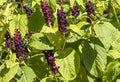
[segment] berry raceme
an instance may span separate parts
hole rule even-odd
[[[65,12],[64,12],[62,7],[57,10],[58,23],[59,30],[61,33],[65,33],[67,30],[68,23],[66,19],[66,16]]]
[[[15,45],[16,49],[16,54],[18,58],[23,57],[25,57],[26,56],[28,51],[23,42],[19,31],[18,29],[15,29],[14,40]]]
[[[45,19],[47,25],[49,26],[53,25],[53,18],[52,20],[53,16],[52,13],[48,5],[45,1],[42,1],[41,4],[42,11],[44,15]]]
[[[5,35],[6,41],[6,47],[12,50],[13,52],[13,45],[12,47],[13,42],[12,44],[12,38],[10,36],[9,32],[7,30]]]
[[[93,23],[91,22],[95,20],[93,16],[97,15],[96,14],[94,8],[94,4],[90,1],[89,0],[86,4],[86,8],[87,14],[89,17],[88,19],[87,17],[87,22],[91,23]]]
[[[58,72],[59,66],[56,66],[54,56],[52,52],[54,51],[50,50],[44,50],[43,52],[45,55],[45,57],[47,61],[48,65],[50,65],[51,70],[56,74]]]
[[[94,4],[90,1],[89,0],[86,4],[86,8],[88,16],[95,15],[94,6]]]
[[[71,6],[72,16],[77,17],[78,16],[80,12],[78,8],[78,6],[73,6],[72,8]]]
[[[28,18],[32,16],[33,12],[29,7],[25,6],[22,7],[25,9],[25,10],[28,17]]]

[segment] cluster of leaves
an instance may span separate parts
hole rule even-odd
[[[119,82],[120,80],[120,22],[120,1],[118,0],[59,0],[0,0],[0,82]],[[27,54],[26,52],[27,49]]]

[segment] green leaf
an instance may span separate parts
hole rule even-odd
[[[52,82],[52,78],[48,77],[46,77],[44,78],[39,82]]]
[[[78,34],[82,36],[84,34],[84,30],[80,30],[80,28],[76,25],[70,25],[70,29]]]
[[[67,38],[66,36],[67,43],[72,43],[77,41],[83,38],[77,33],[71,30],[70,31],[70,32],[66,34]]]
[[[49,72],[46,68],[48,68],[48,65],[46,65],[45,62],[42,62],[41,58],[42,60],[41,54],[33,54],[31,55],[35,55],[31,57],[29,61],[31,65],[30,65],[33,70],[37,76],[41,79],[43,79],[48,73],[49,75],[48,71]],[[40,53],[40,52],[39,51],[39,53]],[[35,64],[35,62],[36,62],[36,63]],[[37,77],[37,79],[38,79],[38,78]]]
[[[0,5],[1,5],[8,0],[0,0]]]
[[[70,6],[74,6],[75,0],[70,0]]]
[[[15,32],[15,29],[19,29],[19,30],[23,38],[28,31],[27,25],[28,23],[26,14],[21,15],[19,14],[17,15],[13,15],[12,17],[12,21],[10,22],[9,31],[10,29],[10,34],[13,36]]]
[[[34,48],[40,50],[49,50],[53,49],[52,45],[50,43],[48,39],[47,41],[47,38],[41,33],[37,33],[35,34],[31,37],[31,41],[29,45]]]
[[[106,49],[108,50],[109,49],[111,44],[113,40],[112,39],[112,34],[115,30],[115,29],[112,24],[108,23],[109,22],[106,22],[102,23],[98,23],[94,25],[94,29],[97,36],[101,41]]]
[[[106,66],[107,60],[107,54],[104,48],[99,45],[101,44],[97,42],[100,42],[95,39],[92,40],[94,41],[90,40],[92,41],[87,41],[85,42],[83,47],[82,50],[83,56],[83,60],[85,67],[89,73],[96,77],[98,77],[102,75],[102,73],[104,70]],[[98,43],[93,43],[96,42]]]
[[[118,51],[116,52],[120,53],[120,43],[119,45],[120,41],[120,36],[119,38],[120,34],[119,30],[116,29],[112,34],[112,40],[113,40],[111,45],[112,49]]]
[[[40,10],[37,9],[36,12],[34,12],[32,16],[28,21],[29,21],[28,23],[28,27],[29,33],[31,31],[36,32],[40,32],[45,22],[44,19],[44,17],[40,11]]]
[[[0,45],[1,45],[4,39],[4,34],[5,34],[7,29],[9,25],[7,24],[5,24],[3,29],[4,30],[0,31]]]
[[[45,35],[48,39],[52,45],[58,49],[61,49],[64,42],[64,40],[63,36],[59,33],[58,32],[56,33],[45,33]]]
[[[103,75],[103,79],[102,77],[103,81],[101,82],[112,82],[120,73],[120,62],[116,61],[112,61],[114,62],[110,62],[107,66],[105,71]]]
[[[84,8],[83,0],[76,0],[76,1],[78,4],[79,5],[83,7]]]
[[[120,0],[116,0],[116,1],[120,6]]]
[[[120,58],[120,53],[118,51],[114,50],[109,50],[108,52],[113,59],[117,59]]]
[[[19,66],[19,64],[17,63],[13,63],[11,67],[9,68],[4,68],[3,72],[4,70],[4,76],[2,78],[1,80],[0,78],[1,82],[9,82],[16,74],[18,70]],[[7,73],[6,74],[6,72],[7,72]]]
[[[55,53],[56,63],[59,67],[60,65],[59,71],[63,77],[67,80],[71,80],[75,79],[79,70],[80,66],[80,59],[78,55],[74,49],[70,48],[66,48],[65,50],[62,50]]]
[[[34,72],[30,67],[26,66],[22,66],[21,68],[22,70],[22,74],[23,72],[21,79],[20,77],[20,82],[33,82],[35,80],[36,76]]]

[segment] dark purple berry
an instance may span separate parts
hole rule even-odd
[[[15,45],[16,49],[16,54],[18,58],[23,57],[25,57],[27,54],[27,49],[24,44],[22,40],[22,38],[19,31],[17,30],[19,29],[15,29],[14,40]]]
[[[109,14],[110,12],[108,9],[104,10],[103,14],[104,13],[105,14]]]
[[[17,6],[18,9],[22,8],[22,6],[23,5],[19,4]]]
[[[33,12],[29,7],[25,6],[24,7],[24,8],[28,17],[31,17],[33,13]]]
[[[48,65],[50,65],[51,70],[56,74],[58,72],[59,66],[56,66],[54,56],[52,52],[54,51],[50,50],[44,50],[43,52],[45,55],[45,57],[47,61]]]
[[[102,12],[106,15],[105,18],[109,18],[110,11],[107,9]]]
[[[13,49],[12,43],[13,45],[12,38],[10,36],[9,32],[7,30],[5,35],[6,41],[6,47],[11,49],[12,51]]]
[[[80,12],[78,8],[78,6],[73,6],[72,8],[71,6],[72,16],[77,17],[78,16]]]
[[[57,10],[58,23],[59,30],[61,33],[65,33],[67,30],[68,23],[66,19],[66,15],[64,11],[63,12],[63,8],[61,8]]]
[[[47,25],[49,26],[53,25],[53,18],[52,20],[53,16],[52,13],[48,5],[45,1],[42,1],[41,4],[42,11],[44,15],[45,20]]]

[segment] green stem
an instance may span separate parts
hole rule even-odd
[[[58,82],[59,82],[58,79],[58,78],[55,74],[55,81]]]
[[[93,23],[91,26],[91,35],[94,36],[95,34],[93,26]]]
[[[112,3],[114,2],[111,2],[113,10],[113,12],[115,16],[116,21],[119,23],[119,20],[117,16],[116,11]]]
[[[74,16],[74,24],[76,24],[76,18]]]
[[[64,50],[66,42],[66,37],[64,33],[63,35],[64,41],[62,49]]]

